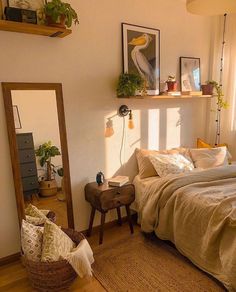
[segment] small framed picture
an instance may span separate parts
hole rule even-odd
[[[149,28],[125,23],[122,23],[122,30],[123,52],[123,69],[124,73],[132,73],[141,75],[146,81],[147,87],[147,91],[148,95],[158,95],[160,92],[160,30],[158,29]]]
[[[8,0],[8,6],[11,7],[30,10],[36,11],[42,8],[44,4],[44,0]]]
[[[181,91],[200,91],[201,89],[201,85],[200,66],[200,58],[188,57],[180,57],[180,73],[181,87]]]
[[[21,129],[22,127],[19,113],[18,108],[18,106],[17,105],[13,105],[13,115],[14,119],[15,129]]]

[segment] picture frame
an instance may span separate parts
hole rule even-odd
[[[181,90],[182,92],[187,91],[200,91],[201,89],[201,79],[200,62],[200,58],[192,57],[180,57],[180,78]]]
[[[132,73],[141,75],[145,79],[147,83],[147,95],[160,95],[160,30],[132,24],[122,23],[122,45],[123,67],[123,73]]]
[[[14,119],[15,129],[22,129],[22,126],[19,113],[18,107],[17,105],[13,105],[13,115]]]
[[[8,7],[10,7],[24,9],[29,10],[36,11],[42,8],[45,2],[44,0],[7,0],[8,4]]]

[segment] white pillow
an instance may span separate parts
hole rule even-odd
[[[177,174],[192,171],[194,168],[194,164],[182,155],[180,154],[157,154],[155,155],[150,155],[149,158],[159,176],[161,177],[165,176],[169,174]]]
[[[204,169],[216,167],[229,164],[228,163],[227,149],[224,145],[224,147],[210,148],[206,148],[190,149],[192,159],[196,168],[200,168]]]
[[[43,233],[44,229],[43,227],[35,226],[34,225],[29,223],[24,220],[22,220],[21,233],[21,243],[22,249],[26,258],[33,261],[40,261],[41,259],[42,251]]]

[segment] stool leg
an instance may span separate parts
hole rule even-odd
[[[117,210],[118,219],[118,223],[121,227],[122,223],[121,214],[120,207],[118,207]]]
[[[102,244],[103,240],[103,238],[104,226],[106,213],[101,213],[101,220],[100,231],[99,240],[99,244]]]
[[[87,236],[89,237],[91,235],[93,223],[96,209],[93,207],[92,206],[91,212],[89,225],[89,229],[87,231]]]
[[[124,206],[126,207],[127,216],[130,228],[131,234],[135,233],[134,232],[132,223],[132,219],[131,218],[129,205]]]

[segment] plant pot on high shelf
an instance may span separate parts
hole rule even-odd
[[[55,22],[51,16],[47,15],[46,18],[46,22],[48,26],[57,27],[66,29],[65,21],[66,19],[65,15],[60,15],[59,19],[58,17],[58,22]]]
[[[167,86],[167,90],[168,92],[171,91],[177,91],[177,82],[175,81],[168,81],[166,82]]]
[[[169,75],[167,80],[166,82],[167,86],[167,90],[168,92],[177,91],[177,83],[175,77],[176,76]]]
[[[46,180],[42,180],[40,183],[40,195],[44,197],[46,197],[53,196],[57,194],[57,184],[55,179],[51,180],[48,181]]]
[[[43,9],[43,11],[45,15],[47,25],[50,26],[62,28],[71,28],[73,21],[75,25],[79,23],[78,16],[76,12],[71,6],[69,3],[62,2],[61,0],[51,0],[50,2],[46,0]]]
[[[209,84],[202,84],[201,86],[202,94],[205,95],[213,95],[213,91],[214,87],[213,85],[208,83]]]

